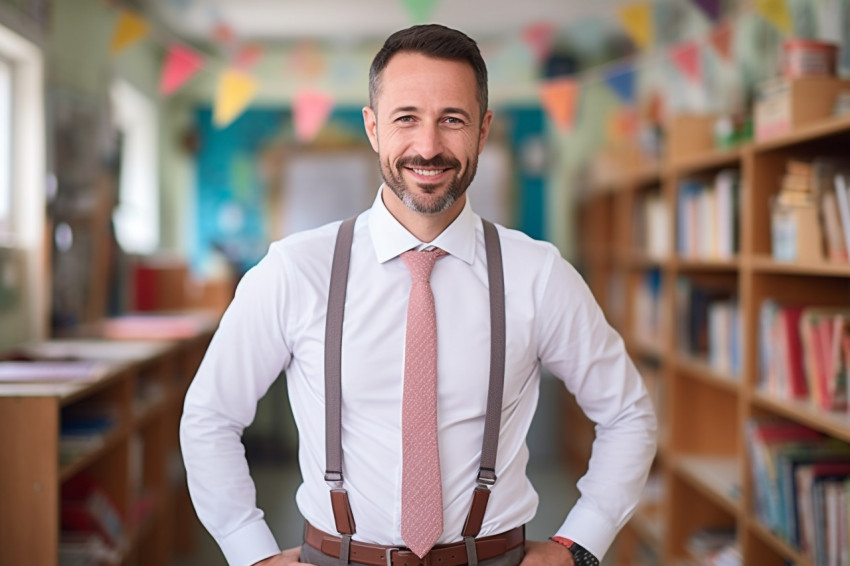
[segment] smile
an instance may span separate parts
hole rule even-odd
[[[436,176],[446,171],[448,169],[431,170],[412,168],[410,169],[418,175],[427,176]]]

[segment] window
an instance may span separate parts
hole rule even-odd
[[[8,238],[11,232],[10,224],[12,201],[11,142],[13,133],[12,114],[12,65],[6,60],[0,57],[0,240]]]
[[[159,244],[159,199],[157,151],[157,113],[154,103],[140,91],[124,80],[118,80],[113,85],[111,92],[115,123],[120,135],[120,159],[119,202],[114,214],[116,236],[122,249],[127,253],[149,254],[155,252]]]

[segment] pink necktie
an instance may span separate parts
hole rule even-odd
[[[431,549],[443,530],[442,491],[437,432],[437,343],[434,299],[430,285],[430,275],[436,260],[447,253],[442,250],[436,249],[428,252],[407,251],[400,256],[410,271],[412,281],[407,314],[402,420],[402,444],[403,458],[401,535],[407,546],[421,558]]]

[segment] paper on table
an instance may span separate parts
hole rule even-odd
[[[103,364],[92,361],[1,361],[0,366],[0,382],[35,382],[94,381],[102,375]]]

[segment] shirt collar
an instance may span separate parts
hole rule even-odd
[[[369,229],[378,261],[382,263],[394,258],[404,252],[414,248],[437,247],[472,265],[475,253],[476,239],[476,226],[479,221],[477,215],[472,211],[468,196],[463,209],[456,219],[439,235],[431,242],[426,244],[420,241],[395,219],[383,203],[380,187],[369,216]]]

